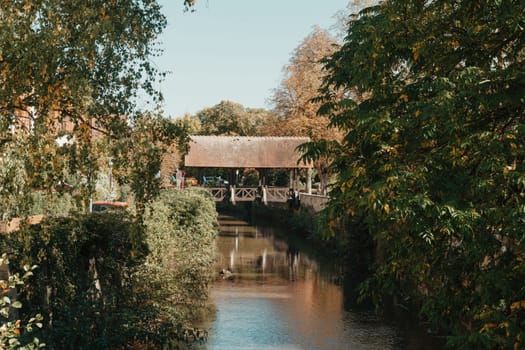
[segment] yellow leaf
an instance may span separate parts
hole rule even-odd
[[[492,323],[486,323],[480,330],[480,331],[478,332],[483,333],[487,331],[496,327],[496,324]]]
[[[511,311],[513,311],[521,309],[525,309],[525,300],[521,300],[519,301],[513,302],[510,306]]]
[[[408,95],[404,94],[403,94],[399,97],[399,99],[405,101],[403,102],[408,102]]]
[[[413,58],[416,62],[417,61],[419,57],[419,53],[417,49],[418,48],[413,48]]]

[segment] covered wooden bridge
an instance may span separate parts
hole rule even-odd
[[[236,136],[191,136],[188,153],[185,157],[185,166],[195,168],[215,168],[238,169],[253,168],[263,174],[268,170],[288,170],[290,174],[289,187],[267,187],[265,175],[261,177],[258,187],[236,187],[235,185],[218,187],[208,187],[217,201],[229,200],[234,203],[238,201],[253,201],[259,199],[263,202],[287,202],[289,189],[299,190],[298,170],[307,168],[306,192],[311,193],[311,164],[299,162],[300,154],[297,150],[298,146],[311,140],[305,137],[258,137]]]

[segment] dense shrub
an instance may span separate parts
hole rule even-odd
[[[132,222],[122,215],[93,214],[95,215],[53,219],[11,235],[3,243],[15,260],[31,265],[38,265],[35,276],[19,290],[23,305],[23,314],[32,314],[39,313],[44,315],[44,327],[40,336],[51,349],[84,349],[96,346],[110,348],[126,341],[125,327],[126,319],[122,315],[123,311],[131,307],[132,273],[142,261],[133,258],[132,249],[131,238]]]
[[[52,219],[1,238],[0,245],[17,264],[38,265],[35,275],[19,290],[19,299],[22,303],[21,316],[40,313],[44,316],[43,327],[38,336],[50,349],[108,349],[129,348],[131,344],[148,344],[157,348],[174,340],[184,340],[195,334],[191,322],[206,305],[211,264],[214,258],[214,242],[217,218],[213,202],[207,195],[197,191],[181,191],[161,194],[158,200],[148,205],[143,225],[136,223],[125,212],[90,215]]]
[[[208,288],[208,284],[211,280],[211,271],[215,256],[215,239],[217,232],[217,214],[214,203],[207,191],[197,188],[192,188],[184,191],[173,191],[167,190],[161,193],[158,199],[147,207],[144,220],[146,242],[149,248],[149,253],[141,271],[142,275],[149,280],[149,286],[157,294],[157,298],[162,301],[159,305],[164,312],[163,316],[179,323],[184,319],[197,317],[199,311],[206,305]]]

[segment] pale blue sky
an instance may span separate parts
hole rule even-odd
[[[168,26],[160,39],[164,52],[163,56],[154,59],[160,69],[171,71],[163,84],[159,87],[165,97],[164,116],[181,117],[185,112],[192,114],[206,107],[212,106],[223,100],[230,100],[251,108],[268,108],[267,100],[271,94],[271,90],[279,86],[282,76],[282,67],[288,63],[293,51],[312,30],[315,25],[327,30],[336,23],[335,13],[345,8],[349,0],[197,0],[196,13],[183,12],[182,0],[159,0],[168,19]]]

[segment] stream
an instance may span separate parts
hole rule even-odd
[[[277,228],[269,226],[255,226],[231,216],[221,215],[216,270],[220,273],[211,290],[211,297],[217,309],[214,318],[209,321],[209,337],[204,349],[211,350],[326,350],[351,349],[437,350],[443,348],[416,327],[406,327],[384,319],[372,310],[345,305],[343,291],[331,265],[309,256],[283,239]]]

